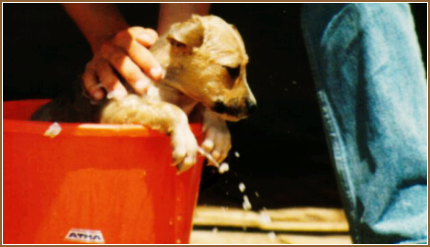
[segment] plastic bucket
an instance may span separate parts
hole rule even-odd
[[[52,123],[27,121],[34,110],[48,100],[23,100],[3,102],[3,217],[3,243],[8,244],[24,244],[104,243],[108,244],[115,243],[139,244],[152,243],[188,243],[192,225],[192,216],[198,194],[203,158],[199,157],[198,163],[189,170],[180,175],[176,175],[176,168],[171,166],[171,146],[169,137],[140,126],[107,125],[93,124],[72,124],[60,123],[62,130],[54,139],[43,135]],[[200,124],[191,124],[192,129],[200,141],[202,137]]]

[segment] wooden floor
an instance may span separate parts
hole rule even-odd
[[[198,206],[195,212],[193,221],[194,227],[191,237],[190,243],[193,244],[351,244],[351,239],[348,232],[349,228],[343,210],[339,209],[321,208],[294,208],[270,210],[265,210],[257,212],[253,211],[246,211],[242,209],[221,207],[208,207]]]

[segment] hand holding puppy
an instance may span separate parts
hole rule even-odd
[[[157,41],[158,35],[154,30],[141,27],[130,27],[115,6],[111,4],[89,3],[63,3],[62,5],[66,11],[71,17],[85,36],[89,43],[93,52],[94,56],[87,65],[82,79],[85,88],[91,97],[97,100],[102,99],[105,95],[101,87],[105,88],[108,93],[109,98],[121,99],[127,95],[127,91],[120,82],[117,74],[123,77],[130,87],[135,90],[137,94],[144,94],[150,79],[157,81],[161,79],[162,75],[162,70],[160,66],[148,49],[153,44]]]
[[[93,99],[100,100],[105,96],[101,87],[105,88],[108,93],[108,98],[122,99],[129,93],[120,82],[117,74],[122,76],[127,84],[138,94],[145,94],[150,79],[157,82],[161,79],[163,72],[159,64],[148,50],[158,39],[157,33],[151,29],[140,27],[130,27],[126,22],[117,8],[113,4],[99,3],[61,3],[66,11],[74,21],[85,36],[91,46],[94,56],[87,66],[83,75],[83,83],[86,90]],[[183,21],[190,17],[192,13],[202,14],[206,14],[209,9],[210,3],[194,3],[190,4],[161,4],[160,9],[159,27],[158,28],[161,33],[165,32],[172,23],[179,21]]]
[[[141,27],[131,27],[121,31],[101,44],[95,53],[93,58],[87,65],[82,78],[85,87],[90,95],[97,100],[101,100],[104,96],[100,86],[104,87],[108,93],[107,97],[110,98],[122,99],[127,95],[127,91],[121,83],[120,80],[113,70],[116,70],[134,90],[137,93],[142,95],[146,92],[150,79],[156,81],[160,80],[162,76],[162,69],[148,49],[152,45],[157,41],[158,35],[154,30]]]

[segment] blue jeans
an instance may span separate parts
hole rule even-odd
[[[304,4],[302,11],[302,27],[314,77],[328,143],[346,213],[350,224],[352,238],[354,243],[427,243],[427,90],[426,77],[410,10],[408,4],[375,3],[348,4]]]

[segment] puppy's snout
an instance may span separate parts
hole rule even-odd
[[[238,99],[230,100],[227,104],[221,101],[218,101],[213,105],[212,110],[218,113],[223,114],[229,115],[231,117],[237,118],[239,119],[247,117],[256,111],[257,107],[257,103],[254,101],[246,98],[242,98],[242,100],[236,100]]]
[[[249,115],[253,113],[257,110],[257,103],[253,101],[247,100],[246,101],[246,110],[248,114]]]
[[[221,114],[226,113],[227,109],[226,105],[221,101],[216,101],[213,107],[212,106],[212,110],[216,112]]]

